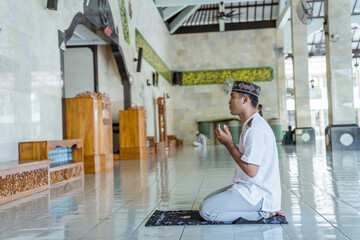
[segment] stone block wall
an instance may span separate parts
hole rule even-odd
[[[172,35],[170,39],[173,44],[173,50],[171,53],[172,69],[178,71],[207,70],[218,69],[241,68],[271,66],[274,71],[274,80],[267,82],[257,82],[258,85],[262,87],[262,91],[259,101],[263,106],[263,111],[265,119],[275,118],[279,118],[279,113],[277,93],[278,93],[276,58],[272,46],[276,39],[276,29],[262,29],[258,30],[249,30],[237,31],[190,34]],[[195,140],[194,133],[197,129],[196,121],[200,118],[222,118],[231,116],[229,112],[228,103],[230,96],[224,92],[223,85],[199,85],[197,86],[183,86],[173,87],[172,91],[175,98],[173,108],[173,122],[174,134],[184,139],[186,144],[190,144]]]

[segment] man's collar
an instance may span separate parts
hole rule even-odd
[[[245,122],[244,125],[247,125],[251,119],[252,120],[257,114],[258,116],[258,112],[255,113],[248,118]]]

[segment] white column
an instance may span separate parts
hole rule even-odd
[[[288,116],[286,106],[286,88],[285,67],[285,62],[283,57],[279,58],[277,58],[277,71],[278,91],[279,115],[281,122],[283,131],[284,130],[286,130],[288,126]],[[277,29],[276,32],[276,41],[280,46],[284,46],[284,33],[283,29]]]
[[[351,26],[351,0],[329,0],[324,2],[324,10],[326,23],[325,28],[326,58],[327,77],[329,124],[334,125],[351,124],[355,123],[355,117],[353,93],[352,66],[352,48],[351,44],[352,39]]]
[[[300,0],[291,0],[291,24],[293,64],[294,80],[295,113],[296,128],[300,128],[311,127],[310,99],[309,92],[308,65],[307,33],[307,25],[303,24],[299,19],[297,15],[297,6]]]

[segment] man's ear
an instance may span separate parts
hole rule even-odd
[[[248,102],[249,100],[249,96],[248,95],[244,95],[243,97],[244,101],[244,104]]]

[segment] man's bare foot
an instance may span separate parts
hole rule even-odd
[[[269,217],[278,216],[285,216],[286,215],[284,211],[282,210],[281,210],[274,212],[270,212]]]

